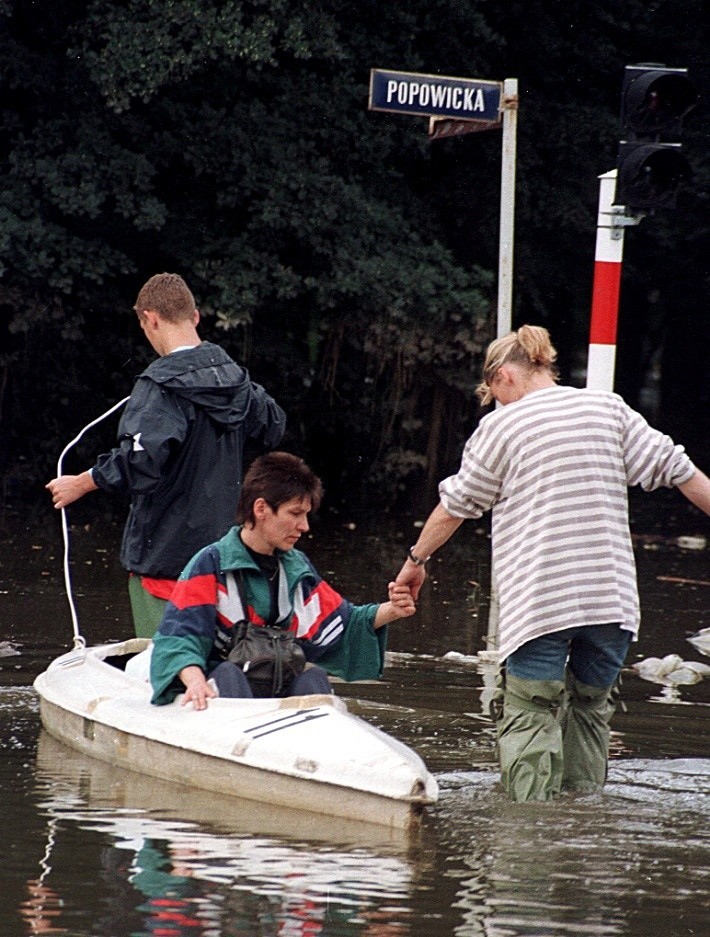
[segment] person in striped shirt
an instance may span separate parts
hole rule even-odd
[[[411,588],[415,600],[424,581],[426,560],[454,534],[464,520],[492,510],[492,563],[499,601],[498,647],[504,703],[497,719],[498,749],[502,784],[514,801],[549,800],[564,789],[588,792],[601,790],[606,778],[610,719],[614,710],[612,692],[629,646],[639,629],[639,602],[628,514],[628,486],[640,485],[645,491],[672,485],[705,513],[710,513],[710,480],[694,466],[680,445],[652,427],[616,394],[558,385],[555,352],[546,328],[526,325],[489,345],[478,395],[483,405],[495,400],[502,406],[483,417],[465,446],[459,471],[439,484],[439,499],[395,581]]]

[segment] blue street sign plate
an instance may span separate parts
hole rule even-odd
[[[370,75],[369,109],[425,116],[437,116],[492,123],[500,120],[501,101],[503,84],[499,82],[372,69]]]

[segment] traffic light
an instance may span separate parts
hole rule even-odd
[[[697,104],[698,92],[688,77],[686,68],[669,68],[654,64],[626,66],[622,88],[621,107],[622,134],[617,160],[617,180],[615,202],[631,211],[649,211],[658,208],[675,206],[677,193],[683,182],[690,178],[690,166],[681,152],[680,138],[683,118]]]

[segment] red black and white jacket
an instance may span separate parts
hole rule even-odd
[[[233,527],[223,538],[198,552],[186,567],[169,600],[163,620],[154,640],[151,668],[154,704],[170,703],[183,688],[177,676],[185,666],[194,665],[201,667],[206,675],[227,656],[232,645],[232,632],[235,624],[245,619],[262,626],[270,616],[271,592],[265,575],[241,541],[238,527]],[[278,610],[276,624],[294,632],[309,661],[315,661],[329,673],[349,681],[378,678],[382,675],[387,628],[373,628],[377,604],[353,605],[325,582],[302,551],[292,549],[278,553]]]

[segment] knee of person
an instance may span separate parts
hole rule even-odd
[[[290,690],[289,695],[317,695],[324,694],[328,695],[332,694],[332,689],[326,671],[315,665],[306,668],[294,681]]]
[[[243,671],[234,663],[227,661],[223,661],[209,673],[209,678],[213,680],[221,697],[230,698],[253,698],[253,691]]]

